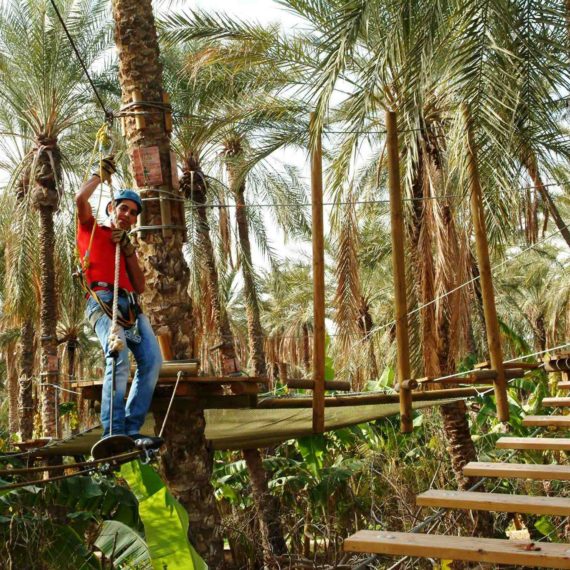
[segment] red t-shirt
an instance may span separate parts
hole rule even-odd
[[[107,282],[105,283],[114,284],[114,263],[116,244],[111,241],[111,228],[96,224],[93,240],[89,255],[88,264],[86,271],[86,278],[88,285],[96,281]],[[84,261],[85,255],[90,242],[93,225],[95,222],[93,215],[87,222],[78,224],[77,238],[77,242],[81,260]],[[122,253],[120,259],[119,287],[132,292],[134,289],[127,273],[125,257]]]

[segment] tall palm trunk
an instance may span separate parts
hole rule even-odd
[[[223,547],[219,527],[219,516],[211,483],[212,463],[205,437],[205,424],[203,411],[193,406],[173,407],[165,432],[166,446],[162,458],[162,470],[171,490],[187,510],[190,518],[189,537],[211,568],[223,568]],[[140,253],[147,280],[147,284],[144,300],[149,312],[149,316],[157,334],[169,332],[173,340],[173,350],[176,358],[192,357],[193,345],[192,303],[188,294],[189,270],[182,252],[184,219],[180,212],[174,211],[175,202],[168,203],[172,210],[171,224],[178,227],[162,229],[163,221],[158,194],[151,189],[141,190],[141,195],[154,199],[146,202],[143,222],[145,226],[157,226],[154,230],[141,232]],[[162,69],[151,0],[113,0],[113,15],[115,23],[115,40],[119,57],[119,74],[123,104],[132,103],[136,92],[140,93],[143,101],[159,104],[163,102]],[[161,189],[172,192],[170,137],[166,131],[163,112],[155,106],[145,106],[145,128],[137,128],[135,117],[131,116],[125,120],[127,144],[132,164],[134,152],[138,149],[153,147],[158,148],[163,183]]]
[[[33,403],[33,388],[32,383],[34,360],[34,327],[32,319],[26,319],[22,326],[19,345],[19,392],[18,396],[19,410],[19,422],[20,436],[23,442],[31,439],[33,434],[34,406]]]
[[[229,158],[226,164],[230,189],[236,201],[236,222],[241,253],[241,266],[244,283],[244,290],[248,328],[248,340],[250,359],[253,364],[254,374],[258,376],[263,376],[267,375],[266,359],[264,347],[264,333],[261,321],[259,298],[255,282],[255,277],[253,266],[245,197],[245,181],[238,171],[238,163],[242,154],[240,142],[236,138],[226,142],[226,154]]]
[[[281,514],[279,499],[270,493],[268,486],[268,478],[263,466],[261,454],[258,449],[249,449],[243,451],[251,482],[257,510],[258,510],[263,550],[264,568],[280,568],[279,564],[275,563],[274,557],[288,553],[280,518]]]
[[[58,304],[56,288],[54,215],[58,208],[61,185],[61,157],[56,141],[44,135],[37,136],[35,155],[35,164],[31,173],[33,181],[32,196],[32,203],[39,213],[40,221],[40,355],[40,382],[42,429],[44,436],[53,437],[57,435],[57,410],[59,378],[59,368],[57,334],[57,308]]]
[[[13,341],[6,346],[4,351],[6,364],[7,385],[9,410],[8,418],[9,432],[12,434],[17,434],[19,430],[18,397],[18,375],[15,354],[15,346]]]
[[[187,157],[181,184],[181,189],[187,198],[191,200],[194,215],[197,221],[195,230],[200,261],[203,267],[203,272],[209,292],[210,316],[216,336],[216,342],[225,361],[235,366],[236,353],[234,340],[227,314],[221,303],[219,285],[219,281],[207,212],[207,185],[197,157],[190,152]]]

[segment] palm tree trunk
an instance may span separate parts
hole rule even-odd
[[[241,251],[242,255],[241,264],[244,286],[248,327],[248,334],[250,357],[253,364],[254,376],[265,376],[267,372],[264,344],[264,333],[261,321],[260,308],[253,267],[245,200],[245,184],[241,184],[235,195],[236,201],[236,220]]]
[[[5,349],[4,354],[5,354],[8,396],[9,411],[8,418],[9,434],[17,434],[19,430],[18,397],[18,376],[15,356],[14,351],[15,346],[11,342]]]
[[[554,220],[557,227],[569,247],[570,247],[570,231],[560,214],[541,177],[537,162],[536,157],[532,151],[528,150],[523,154],[522,160],[534,185],[539,192],[546,206],[548,211]]]
[[[200,261],[203,267],[203,272],[209,292],[211,318],[215,331],[216,343],[220,348],[223,360],[235,366],[236,356],[234,340],[227,315],[220,298],[219,282],[213,246],[210,234],[210,228],[205,205],[207,201],[207,185],[197,157],[191,153],[186,158],[186,163],[183,177],[181,181],[181,188],[187,198],[191,200],[191,204],[194,208],[193,214],[197,221],[195,230]]]
[[[187,291],[189,280],[189,270],[182,251],[184,219],[181,210],[172,210],[170,224],[175,228],[161,228],[164,222],[157,193],[147,187],[140,194],[153,199],[145,203],[144,226],[155,226],[156,230],[141,232],[139,251],[147,280],[146,292],[144,296],[150,319],[157,333],[169,332],[173,341],[173,350],[176,359],[192,357],[193,347],[192,303]],[[189,537],[211,568],[223,568],[223,546],[219,529],[219,516],[211,483],[212,463],[205,439],[205,424],[203,410],[193,407],[173,408],[165,431],[166,449],[162,456],[162,471],[171,490],[187,510],[190,518]],[[113,0],[113,15],[115,23],[115,40],[119,57],[119,74],[123,104],[132,103],[136,94],[140,93],[143,101],[159,104],[163,102],[162,69],[151,0]],[[170,137],[166,130],[162,111],[154,107],[144,107],[146,124],[137,126],[135,116],[129,116],[124,123],[128,148],[132,165],[135,151],[153,147],[158,150],[161,165],[162,189],[172,192]],[[175,202],[170,202],[163,205],[165,213]]]
[[[246,302],[246,310],[248,326],[248,340],[250,359],[253,365],[255,375],[265,376],[267,372],[266,357],[264,347],[264,333],[261,322],[259,298],[255,282],[255,275],[253,267],[250,238],[245,199],[245,180],[239,171],[239,166],[243,156],[242,141],[237,137],[229,137],[225,142],[226,168],[230,189],[236,201],[236,222],[241,254],[241,266],[244,283],[244,291]]]
[[[261,455],[259,449],[248,449],[243,452],[252,485],[252,490],[259,517],[263,550],[264,568],[277,568],[281,567],[275,561],[275,557],[288,553],[280,518],[280,507],[279,500],[269,492],[267,475],[263,467]]]
[[[57,437],[58,433],[57,418],[58,393],[56,388],[59,384],[59,368],[57,334],[57,299],[54,255],[55,245],[55,235],[53,219],[54,208],[46,205],[39,205],[40,221],[40,253],[41,275],[40,289],[41,293],[40,316],[40,369],[42,402],[41,409],[43,432],[44,436]]]
[[[19,406],[19,420],[20,436],[23,442],[31,439],[33,434],[33,427],[34,413],[32,381],[34,361],[34,326],[31,319],[28,319],[23,323],[20,337],[19,350],[19,392],[18,396]]]
[[[424,373],[428,376],[446,375],[454,371],[455,364],[451,349],[450,329],[451,307],[447,310],[443,308],[436,312],[433,304],[420,312],[421,317]],[[434,207],[428,200],[417,200],[414,205],[414,215],[411,230],[411,242],[414,259],[417,266],[419,278],[418,286],[419,290],[418,299],[421,304],[430,302],[435,296],[436,269],[432,259],[433,251],[437,237],[428,208]],[[460,489],[467,489],[473,481],[463,477],[462,467],[477,456],[470,432],[464,402],[458,402],[441,407],[446,436],[450,451],[452,467]],[[437,156],[433,157],[421,153],[419,160],[414,188],[414,198],[425,198],[424,191],[428,183],[425,179],[428,167],[426,161],[432,161],[431,168],[438,171],[440,162]],[[452,212],[447,208],[440,222],[445,226],[439,235],[449,240],[454,232]],[[448,275],[447,279],[454,280],[448,271],[442,270],[440,275]],[[450,290],[453,285],[450,281],[443,289]],[[449,266],[454,267],[454,262],[448,259]],[[447,254],[452,254],[452,249]]]

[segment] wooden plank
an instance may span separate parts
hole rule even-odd
[[[311,153],[311,179],[312,207],[313,299],[314,306],[313,313],[313,380],[314,384],[313,393],[313,433],[323,433],[325,425],[325,407],[324,403],[325,395],[325,314],[324,240],[323,201],[322,150],[321,129],[318,130]],[[313,111],[310,116],[311,130],[315,128],[317,117]]]
[[[396,377],[399,384],[411,377],[407,306],[407,296],[405,270],[405,237],[400,178],[399,150],[397,124],[397,114],[392,111],[386,111],[386,137],[391,224],[392,262],[394,281],[395,318],[397,356],[396,369]],[[402,433],[408,433],[413,431],[412,409],[412,399],[411,390],[403,387],[399,392],[400,412],[400,428]]]
[[[570,415],[566,416],[526,416],[521,423],[525,426],[559,427],[570,427]]]
[[[496,447],[500,449],[540,450],[561,451],[570,451],[570,438],[535,438],[513,437],[501,437],[496,443]]]
[[[528,567],[570,569],[570,545],[563,543],[542,543],[536,544],[530,541],[522,541],[426,534],[382,531],[368,531],[362,530],[344,540],[344,550],[348,552],[358,552],[399,556],[430,557],[441,559],[461,560],[497,564],[518,565]]]
[[[570,516],[570,499],[553,497],[501,494],[493,493],[460,491],[430,490],[417,496],[416,500],[417,506],[436,507],[503,512],[527,513],[539,515]]]
[[[515,478],[539,480],[570,480],[570,466],[562,465],[548,465],[505,463],[475,462],[469,462],[463,469],[464,475],[469,476],[498,477],[505,478]]]
[[[570,397],[545,397],[542,401],[543,406],[556,407],[570,407]]]
[[[563,390],[567,390],[570,389],[570,382],[562,381],[557,384],[557,389]]]
[[[484,316],[491,367],[498,375],[494,381],[494,389],[498,419],[502,422],[509,420],[509,409],[500,333],[495,301],[486,228],[484,208],[478,168],[477,150],[472,125],[472,119],[468,104],[463,104],[463,112],[467,134],[467,141],[468,169],[470,177],[470,205],[476,245],[477,259],[479,267]]]

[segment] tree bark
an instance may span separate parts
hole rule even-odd
[[[241,266],[244,283],[244,290],[246,305],[250,359],[253,365],[253,375],[258,376],[266,376],[267,372],[266,359],[264,347],[264,332],[261,321],[259,298],[257,292],[253,267],[245,200],[245,184],[241,184],[234,194],[236,199],[236,220],[240,247],[242,255]]]
[[[146,171],[144,183],[140,185],[142,198],[147,198],[141,224],[157,229],[141,231],[139,255],[143,265],[147,282],[146,291],[143,298],[156,334],[170,333],[176,359],[192,357],[193,347],[192,303],[187,291],[189,280],[189,270],[183,255],[184,219],[182,208],[174,208],[179,203],[168,199],[173,191],[169,134],[166,130],[163,110],[155,106],[163,103],[162,71],[151,0],[113,0],[113,15],[115,23],[115,38],[119,59],[119,75],[123,104],[133,103],[138,94],[153,106],[142,105],[138,111],[144,111],[145,126],[140,123],[140,117],[128,116],[124,121],[128,150],[133,168],[136,151],[156,147],[159,156],[162,184],[147,182]],[[162,470],[170,489],[188,511],[190,519],[189,537],[211,568],[223,568],[223,546],[219,528],[219,517],[211,483],[212,465],[204,434],[205,424],[202,411],[193,409],[173,409],[165,431],[166,449],[162,456]],[[170,220],[163,217],[170,210]]]
[[[196,219],[196,225],[195,229],[200,261],[208,289],[211,313],[210,317],[216,337],[216,344],[220,346],[222,357],[227,362],[234,361],[234,368],[236,356],[234,339],[225,309],[222,305],[220,297],[219,281],[207,212],[207,185],[197,157],[191,153],[187,157],[181,184],[181,188],[185,196],[191,201],[191,205],[194,209],[192,214]]]
[[[9,430],[10,434],[17,434],[19,430],[18,397],[18,375],[16,363],[14,343],[11,342],[8,346],[6,346],[4,351],[6,364],[8,399],[9,406],[8,421]]]
[[[288,553],[280,518],[280,504],[278,499],[269,492],[267,474],[264,469],[259,449],[248,449],[243,451],[244,458],[246,462],[252,485],[252,490],[259,517],[263,551],[264,568],[280,568],[274,557]]]
[[[50,206],[41,205],[39,209],[40,219],[40,260],[41,268],[40,341],[40,347],[41,409],[43,435],[49,437],[58,437],[57,417],[58,393],[56,386],[59,386],[59,367],[57,337],[57,299],[54,255],[55,245],[55,236],[53,219],[54,209]]]
[[[33,388],[32,384],[34,361],[34,326],[32,320],[28,319],[22,324],[19,346],[19,378],[18,382],[19,386],[18,402],[19,406],[19,422],[20,436],[22,441],[27,441],[32,439],[33,431],[34,410],[33,397]]]

